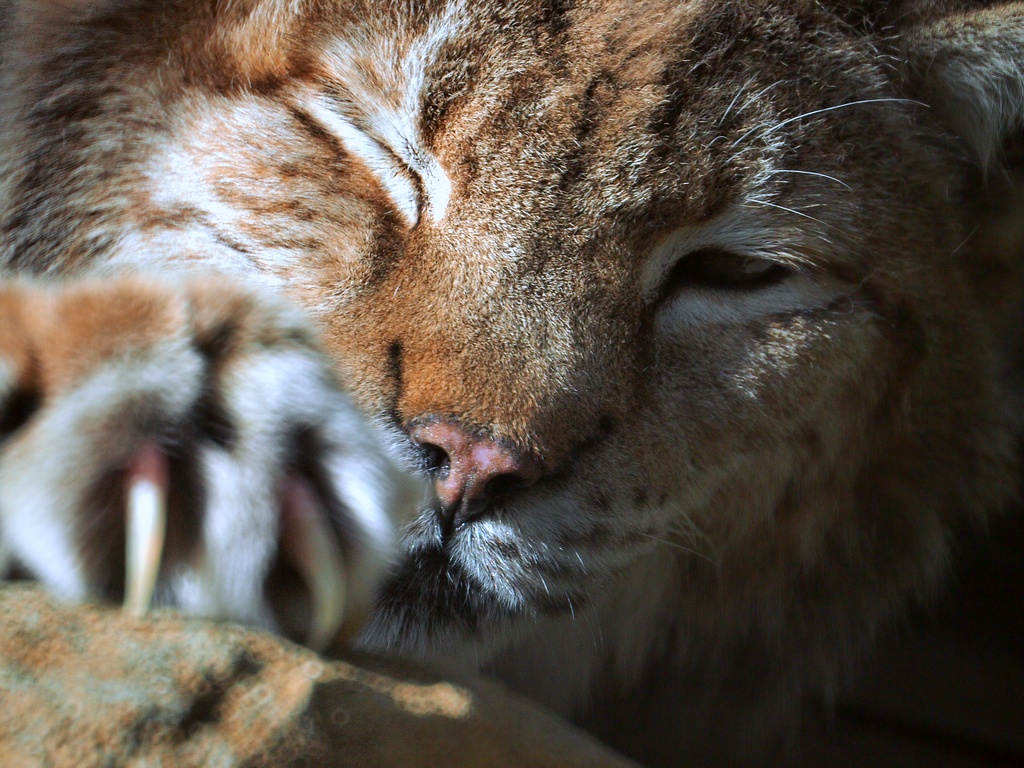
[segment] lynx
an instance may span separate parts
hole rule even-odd
[[[122,600],[141,613],[151,604],[256,624],[325,648],[341,632],[362,646],[494,676],[649,765],[769,758],[809,703],[831,701],[884,628],[944,585],[955,539],[1016,499],[1018,408],[1013,381],[1018,356],[1024,199],[1014,184],[1024,142],[1024,4],[781,0],[486,0],[0,0],[0,564],[9,576],[34,577],[68,600]]]

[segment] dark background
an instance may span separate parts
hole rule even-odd
[[[996,520],[986,532],[965,532],[958,542],[957,577],[953,590],[931,607],[915,610],[909,622],[887,635],[880,652],[851,694],[843,697],[833,718],[813,725],[802,744],[804,765],[837,768],[901,767],[966,768],[1024,766],[1024,509],[1015,510]]]

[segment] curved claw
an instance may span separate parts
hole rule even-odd
[[[151,604],[164,547],[166,528],[166,502],[168,483],[168,460],[155,444],[143,446],[130,465],[126,477],[126,579],[123,609],[134,616],[144,616]]]
[[[324,650],[337,635],[342,625],[347,601],[347,590],[345,564],[336,533],[328,523],[324,506],[308,481],[299,477],[292,476],[287,479],[282,494],[282,523],[280,539],[280,553],[283,561],[296,571],[305,583],[311,598],[312,615],[306,645],[315,650]]]

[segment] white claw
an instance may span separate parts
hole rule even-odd
[[[165,542],[166,522],[166,497],[168,481],[167,459],[155,445],[148,445],[141,450],[132,463],[127,473],[126,548],[126,582],[123,609],[132,615],[141,617],[146,614],[151,604]]]
[[[313,650],[324,650],[337,635],[342,625],[346,606],[347,593],[345,564],[336,533],[328,523],[324,506],[307,480],[295,477],[288,479],[283,495],[283,508],[280,550],[282,560],[294,569],[303,580],[311,596],[312,617],[306,643]]]

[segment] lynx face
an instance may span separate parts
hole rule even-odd
[[[766,674],[786,696],[833,689],[843,662],[912,597],[932,591],[944,571],[953,522],[980,519],[1013,496],[1013,428],[1001,379],[1008,360],[1003,329],[1018,296],[1019,232],[1003,226],[1017,208],[989,204],[1005,190],[979,185],[981,170],[1022,118],[999,97],[1020,93],[1021,66],[1012,55],[1024,14],[1019,5],[932,21],[909,5],[892,28],[887,9],[835,11],[804,2],[461,3],[454,0],[391,8],[369,3],[124,6],[116,2],[17,5],[7,35],[0,219],[8,267],[41,275],[166,270],[219,273],[280,291],[305,309],[352,400],[385,434],[393,454],[434,486],[428,502],[403,514],[404,548],[383,588],[364,643],[484,666],[562,711],[599,721],[603,697],[633,695],[648,666],[664,660],[673,686],[714,674],[729,685]]]

